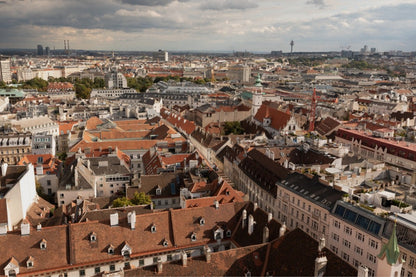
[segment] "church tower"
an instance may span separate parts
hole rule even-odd
[[[252,117],[254,117],[259,109],[262,103],[262,86],[261,81],[260,74],[258,74],[255,84],[255,92],[252,96]]]
[[[402,263],[396,233],[396,223],[394,223],[393,230],[390,238],[387,244],[383,245],[380,253],[377,257],[379,258],[377,262],[377,269],[375,273],[376,276],[385,277],[399,277],[401,273]]]

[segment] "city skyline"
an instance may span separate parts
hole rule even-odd
[[[416,9],[414,1],[405,0],[360,1],[315,0],[277,1],[227,0],[217,0],[208,2],[185,0],[155,1],[143,0],[125,0],[53,1],[49,0],[29,1],[1,0],[0,5],[0,34],[3,38],[0,43],[0,48],[34,48],[39,44],[63,50],[63,40],[70,40],[72,49],[118,50],[123,51],[164,49],[169,51],[186,50],[243,51],[266,52],[274,50],[290,51],[290,41],[294,40],[294,51],[323,51],[358,50],[364,45],[375,48],[379,51],[398,50],[413,51],[416,44],[416,23],[411,11]]]

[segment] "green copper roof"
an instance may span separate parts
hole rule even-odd
[[[256,87],[262,87],[260,74],[258,74],[257,77],[255,84]]]
[[[397,263],[400,256],[400,254],[396,233],[396,224],[395,222],[391,236],[387,244],[383,245],[383,246],[379,255],[377,256],[381,259],[383,259],[385,255],[389,265],[392,265]]]

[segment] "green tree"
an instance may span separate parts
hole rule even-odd
[[[133,198],[131,199],[131,203],[135,205],[139,205],[150,204],[152,201],[150,196],[145,194],[144,192],[135,192]]]
[[[0,81],[0,89],[3,89],[7,87],[6,83],[4,81]]]
[[[93,88],[103,88],[105,87],[105,83],[103,78],[101,78],[95,77],[94,80],[93,84]]]
[[[236,121],[232,122],[225,122],[223,127],[223,131],[224,135],[235,134],[237,135],[245,133],[244,132],[244,128],[242,127],[240,122]]]
[[[112,206],[113,207],[117,207],[132,206],[132,202],[128,199],[125,197],[120,197],[122,198],[118,198],[114,200],[113,199]]]
[[[91,88],[86,85],[81,83],[77,83],[76,85],[75,83],[75,87],[76,97],[79,98],[84,99],[88,99],[90,97],[91,89]]]

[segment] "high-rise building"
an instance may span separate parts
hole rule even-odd
[[[46,47],[45,48],[45,55],[48,56],[50,55],[50,47],[48,46]]]
[[[153,57],[154,59],[159,61],[160,62],[168,62],[169,60],[168,52],[167,51],[159,50],[158,51],[153,53]]]
[[[7,83],[10,83],[12,80],[10,65],[10,59],[8,58],[0,58],[0,81],[3,81]]]
[[[37,45],[37,54],[38,56],[42,56],[43,54],[43,46],[41,45]]]

